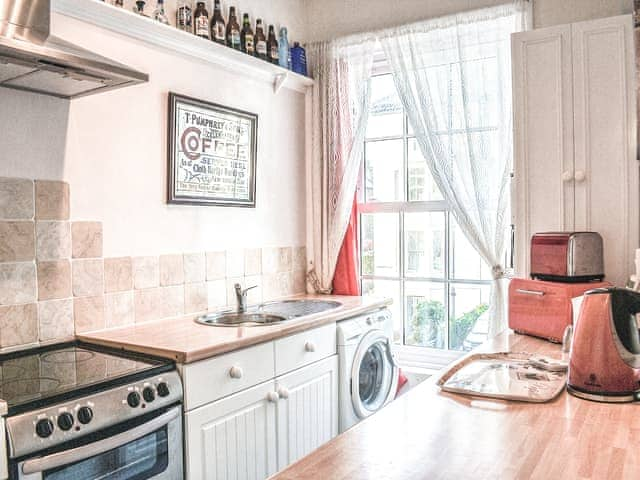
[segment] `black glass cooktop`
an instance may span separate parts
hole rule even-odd
[[[55,345],[8,354],[0,355],[0,398],[7,402],[10,415],[37,408],[78,396],[91,394],[108,388],[137,380],[144,376],[151,376],[173,368],[173,361],[77,342]]]

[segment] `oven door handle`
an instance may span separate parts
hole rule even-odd
[[[66,465],[72,464],[117,448],[145,436],[166,425],[178,417],[181,412],[178,406],[139,426],[96,442],[69,450],[25,461],[22,466],[22,472],[26,475],[46,471]]]

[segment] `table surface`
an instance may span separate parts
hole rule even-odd
[[[276,475],[272,479],[285,480],[312,478],[337,480],[377,479],[501,479],[640,479],[640,404],[615,405],[591,402],[571,396],[565,391],[552,402],[540,404],[495,400],[441,392],[436,385],[437,375],[419,385],[383,409]],[[561,358],[559,345],[506,331],[478,351],[489,352],[505,351],[538,353]]]

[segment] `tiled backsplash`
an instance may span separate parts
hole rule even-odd
[[[172,254],[157,256],[104,258],[102,248],[103,232],[101,222],[70,221],[69,202],[69,185],[63,182],[0,178],[0,350],[18,349],[24,346],[70,338],[74,334],[215,309],[235,304],[234,283],[259,287],[249,291],[249,303],[255,303],[305,291],[306,247],[272,247]]]

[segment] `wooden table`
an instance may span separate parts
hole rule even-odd
[[[564,392],[553,401],[545,404],[522,403],[477,398],[441,392],[435,384],[437,377],[432,377],[380,411],[273,477],[278,480],[309,479],[335,480],[382,479],[545,479],[640,479],[640,404],[613,405],[596,403],[576,398]],[[529,337],[506,333],[482,347],[482,351],[523,351],[561,357],[559,346]]]

